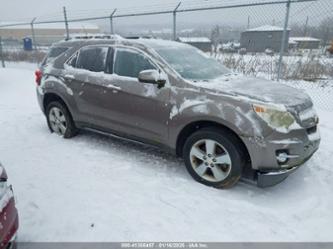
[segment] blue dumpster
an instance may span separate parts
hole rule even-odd
[[[25,37],[23,40],[23,47],[25,51],[32,51],[32,39],[28,37]]]

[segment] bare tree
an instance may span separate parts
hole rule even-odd
[[[320,38],[322,39],[322,45],[324,46],[328,45],[331,40],[333,40],[333,18],[330,17],[325,19],[320,23],[319,27],[319,31],[321,36]]]

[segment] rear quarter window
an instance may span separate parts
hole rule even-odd
[[[43,66],[49,63],[59,56],[65,52],[70,48],[67,47],[51,47],[42,64],[42,66]]]

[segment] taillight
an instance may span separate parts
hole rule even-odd
[[[41,84],[42,75],[42,71],[38,69],[38,70],[35,71],[35,81],[38,86]]]

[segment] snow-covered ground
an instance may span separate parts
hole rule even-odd
[[[333,149],[333,116],[330,108],[323,108],[318,101],[317,107],[321,122],[322,143],[320,149],[313,158],[284,182],[272,188],[262,189],[241,182],[230,190],[219,190],[203,186],[193,181],[186,171],[182,161],[157,149],[86,131],[71,140],[62,139],[48,131],[45,120],[37,104],[32,66],[19,69],[13,67],[0,70],[0,160],[6,168],[16,196],[20,219],[19,241],[26,241],[271,241],[331,241],[333,221],[333,169],[332,165]],[[318,94],[310,89],[309,94]]]

